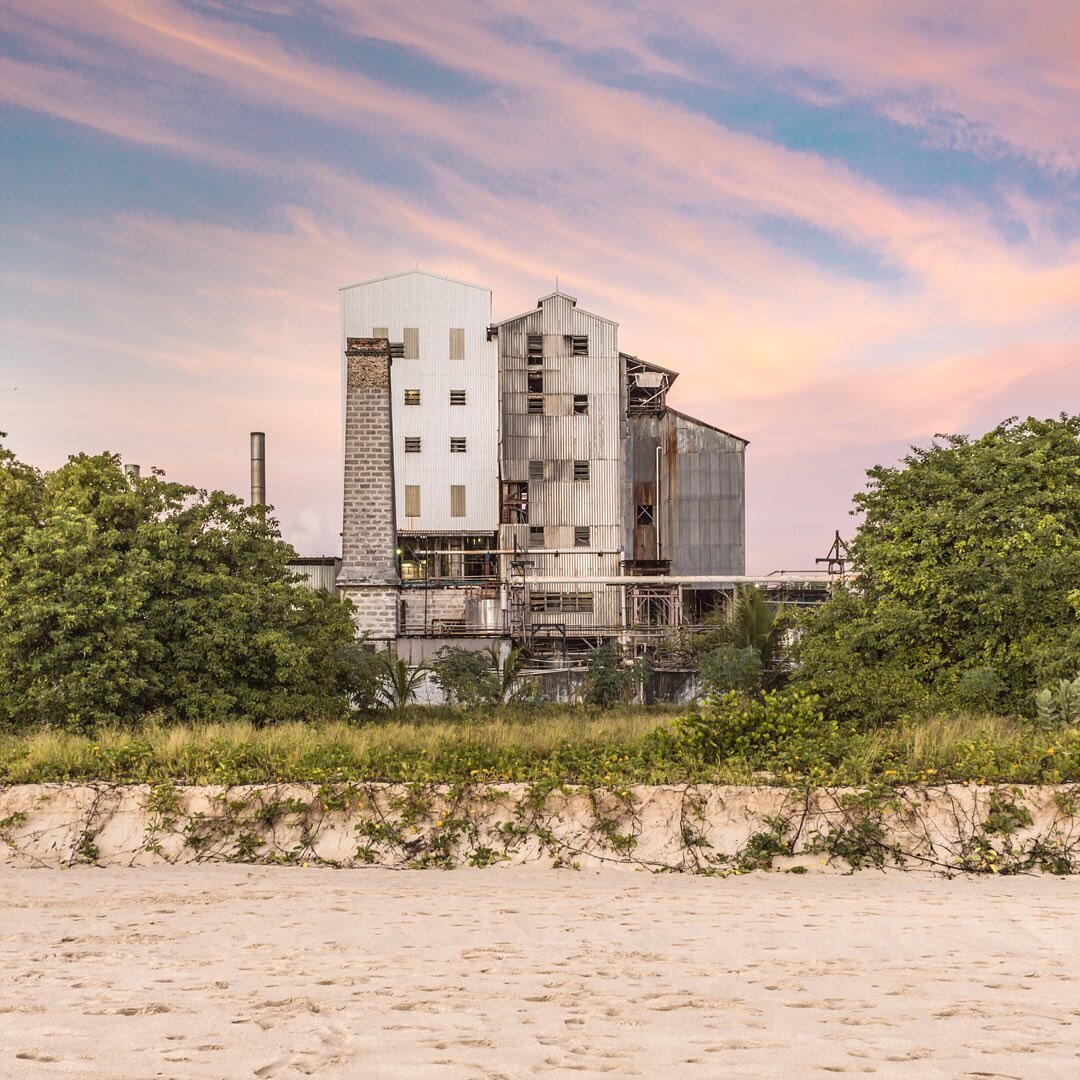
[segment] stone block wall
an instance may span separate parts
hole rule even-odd
[[[385,338],[348,338],[346,352],[346,401],[344,463],[344,506],[342,540],[342,567],[338,582],[341,592],[357,606],[357,629],[376,640],[389,641],[398,635],[398,572],[397,568],[389,341]]]

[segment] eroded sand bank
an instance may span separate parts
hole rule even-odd
[[[1080,1074],[1080,988],[1073,974],[1080,943],[1080,879],[1048,877],[947,879],[900,873],[845,876],[761,874],[723,879],[626,872],[543,871],[520,867],[436,872],[218,865],[58,870],[1,869],[0,1075],[19,1078],[424,1077],[632,1076],[791,1077],[850,1072],[902,1077],[1072,1077]]]
[[[825,851],[834,869],[878,864],[953,870],[1076,872],[1080,864],[1080,787],[946,784],[916,789],[875,791],[688,785],[536,789],[524,784],[425,785],[379,784],[276,784],[242,787],[177,787],[166,785],[27,785],[0,789],[0,864],[55,867],[75,863],[138,865],[229,860],[251,862],[325,862],[337,865],[426,866],[572,863],[587,869],[611,864],[667,870],[726,872],[768,865],[774,853],[790,852],[796,863]]]

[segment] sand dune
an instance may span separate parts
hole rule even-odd
[[[613,870],[581,873],[512,867],[441,872],[202,866],[50,870],[0,869],[4,924],[0,939],[0,1076],[11,1077],[149,1078],[642,1076],[781,1077],[850,1073],[911,1077],[1072,1077],[1080,1075],[1080,990],[1072,972],[1080,945],[1080,880],[1043,877],[946,880],[913,874],[808,875],[768,874],[722,879]]]

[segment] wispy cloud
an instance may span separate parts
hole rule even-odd
[[[194,188],[182,214],[166,200],[135,213],[64,204],[28,223],[13,215],[0,225],[10,257],[0,365],[54,372],[58,386],[18,405],[26,454],[44,460],[116,434],[179,474],[244,487],[233,427],[267,427],[282,456],[275,496],[298,542],[329,550],[337,535],[337,284],[414,264],[494,285],[497,316],[529,307],[555,276],[588,307],[618,319],[623,346],[681,370],[678,404],[752,438],[751,557],[759,570],[834,524],[862,467],[936,431],[984,425],[1024,406],[1051,413],[1075,386],[1080,357],[1080,242],[1061,222],[1063,190],[1080,207],[1071,172],[1080,161],[1076,70],[1068,48],[1080,23],[1064,6],[1056,35],[1046,14],[996,6],[971,14],[880,4],[819,6],[547,4],[535,5],[321,3],[5,0],[14,48],[0,58],[0,100],[54,124],[73,124],[149,156],[181,157],[263,186],[265,207],[241,223],[217,206],[213,190]],[[723,90],[730,76],[713,61],[726,57],[779,95],[821,111],[861,109],[877,123],[915,130],[946,154],[1001,162],[994,188],[913,195],[863,172],[840,144],[794,145],[688,104],[687,85]],[[792,469],[818,492],[781,510]],[[1043,188],[1009,166],[1019,155],[1047,177]],[[471,87],[467,102],[438,90],[442,77]],[[376,47],[395,50],[379,66],[370,60]]]

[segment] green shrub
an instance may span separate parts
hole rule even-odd
[[[698,659],[697,666],[703,690],[708,696],[715,697],[732,690],[750,693],[762,689],[763,665],[759,652],[751,648],[743,648],[733,645],[723,645],[702,654]]]
[[[818,696],[794,690],[766,691],[750,699],[736,692],[725,693],[707,710],[690,714],[676,723],[676,739],[683,750],[709,764],[735,757],[743,758],[751,767],[800,773],[833,766],[842,759],[844,748],[844,735],[836,719],[825,719]]]
[[[470,650],[453,646],[444,646],[430,662],[433,680],[443,692],[448,703],[471,709],[493,706],[501,701],[501,688],[499,676],[495,669],[491,650]]]
[[[625,664],[618,642],[611,640],[604,643],[592,653],[588,665],[588,672],[585,683],[583,699],[586,704],[607,708],[630,701],[634,695],[639,672],[636,666]]]
[[[1073,725],[1080,724],[1080,672],[1071,680],[1062,678],[1052,687],[1041,689],[1034,694],[1037,713],[1036,723],[1040,728],[1047,729],[1063,725]]]
[[[992,711],[998,706],[1005,687],[1003,682],[993,668],[983,666],[970,669],[961,673],[957,682],[956,695],[963,706],[984,711]]]

